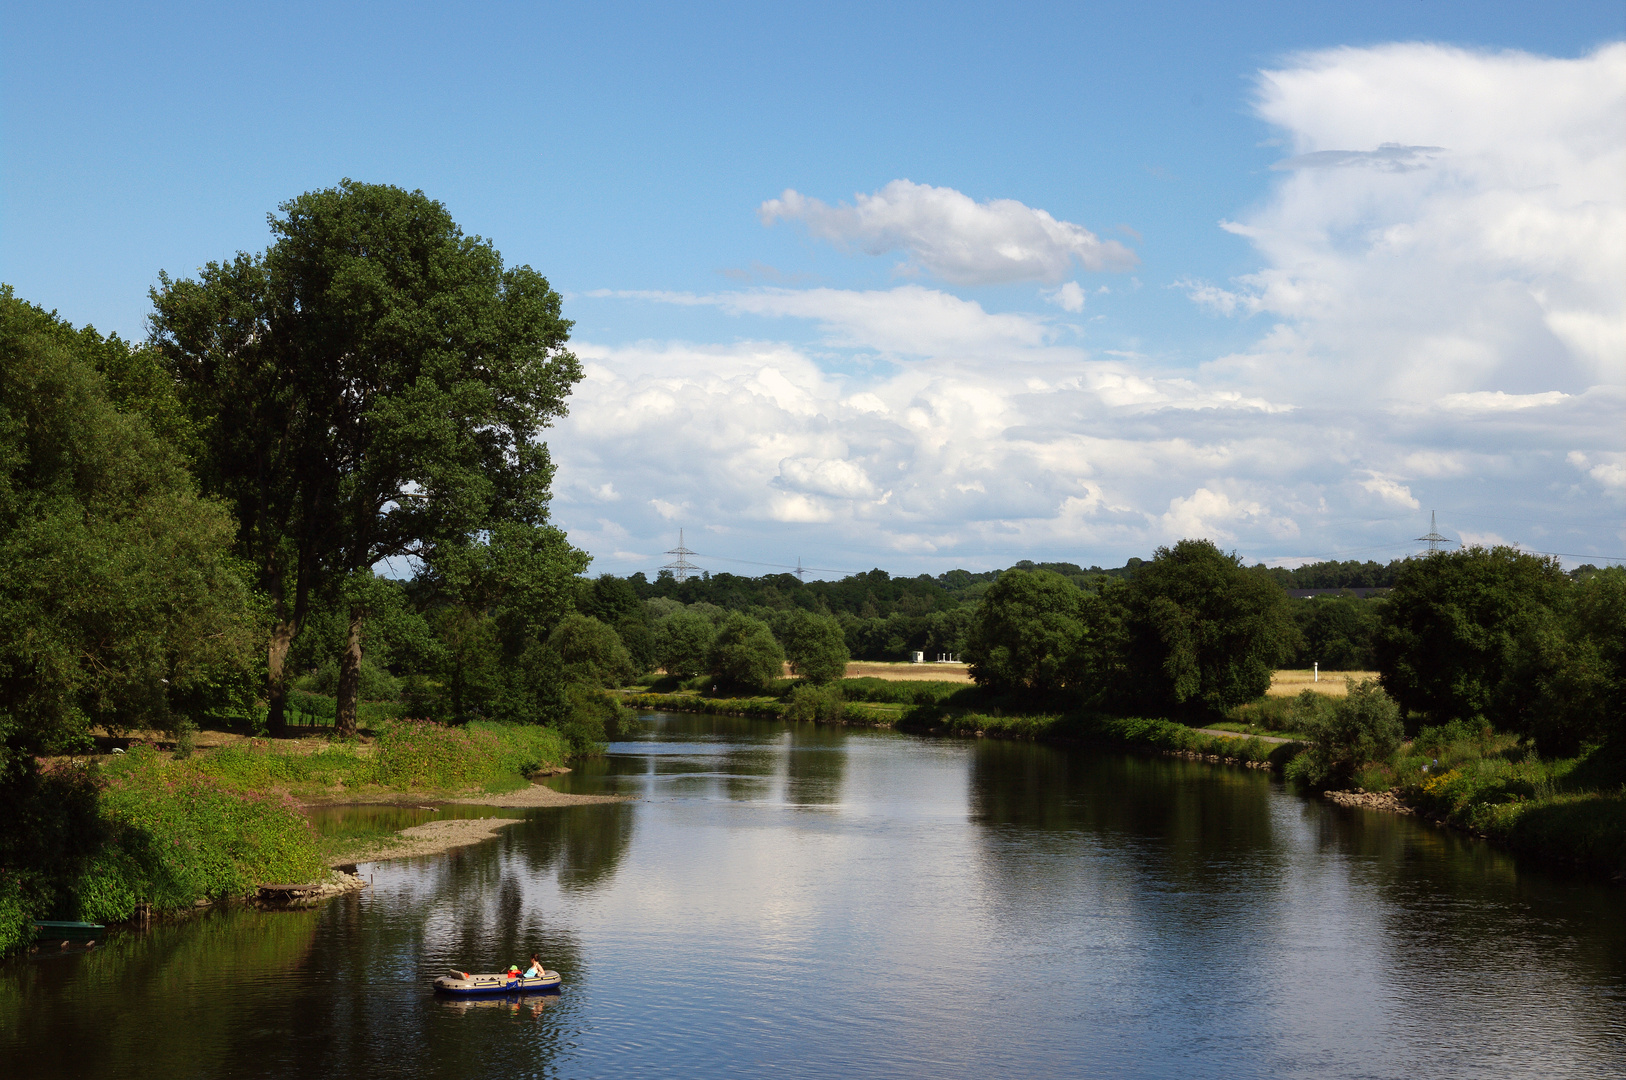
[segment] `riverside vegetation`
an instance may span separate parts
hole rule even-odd
[[[507,267],[489,242],[464,236],[442,206],[420,193],[348,181],[283,203],[267,250],[204,266],[195,280],[159,275],[145,343],[72,326],[0,285],[0,821],[0,949],[14,946],[28,917],[111,917],[139,901],[166,908],[233,892],[251,877],[289,877],[316,864],[282,793],[307,785],[481,785],[521,776],[525,763],[595,753],[629,721],[628,704],[889,724],[929,731],[1106,742],[1282,765],[1285,745],[1198,731],[1217,722],[1287,732],[1311,747],[1287,772],[1305,788],[1386,786],[1429,812],[1531,849],[1621,871],[1622,726],[1626,718],[1626,569],[1576,569],[1503,547],[1388,563],[1323,563],[1288,571],[1246,566],[1205,540],[1186,540],[1119,568],[1024,562],[1003,571],[895,578],[878,569],[834,582],[723,574],[586,577],[589,561],[547,517],[553,465],[541,436],[581,377],[558,294],[530,267]],[[1377,669],[1382,679],[1329,707],[1262,702],[1277,666]],[[903,659],[911,652],[963,654],[974,687],[841,679],[848,659]],[[267,750],[191,753],[202,725],[279,739],[311,723],[331,729],[334,746],[300,758]],[[167,733],[175,761],[140,752],[115,765],[73,765],[111,737],[147,729]],[[407,556],[416,570],[409,581],[380,578],[371,567]],[[1285,588],[1386,591],[1289,599]],[[353,744],[365,723],[378,737],[365,754]]]
[[[140,744],[97,764],[61,760],[35,777],[37,805],[54,805],[60,812],[37,816],[24,837],[54,849],[55,859],[39,852],[30,862],[39,869],[8,872],[0,899],[0,946],[9,949],[30,939],[28,919],[45,904],[91,922],[130,920],[140,908],[161,913],[251,895],[259,881],[312,881],[345,852],[319,838],[301,809],[300,800],[371,800],[392,792],[417,792],[421,798],[479,789],[498,793],[525,785],[529,775],[558,765],[570,756],[569,740],[551,727],[476,722],[460,727],[401,720],[383,723],[370,743],[320,740],[314,749],[272,740],[250,740],[179,758]]]

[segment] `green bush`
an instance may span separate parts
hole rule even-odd
[[[634,665],[629,652],[614,628],[590,616],[573,614],[565,617],[548,636],[547,647],[561,658],[564,681],[568,683],[583,683],[605,687],[620,686],[631,680],[635,674]]]
[[[701,614],[680,609],[659,620],[655,628],[655,649],[657,661],[668,675],[678,679],[692,679],[706,672],[707,657],[715,636],[715,627],[712,621]]]
[[[844,698],[849,701],[860,701],[908,704],[940,703],[957,694],[975,693],[978,688],[963,683],[946,681],[897,681],[871,677],[843,679],[839,685]]]
[[[726,618],[718,628],[707,656],[708,671],[721,685],[757,688],[769,688],[783,677],[784,652],[767,624],[751,617],[736,613]]]
[[[792,689],[782,715],[786,720],[828,723],[841,723],[846,717],[846,706],[840,688],[805,684]]]
[[[793,673],[809,682],[821,685],[841,680],[845,673],[849,655],[841,625],[836,619],[797,609],[781,620],[777,631]]]
[[[567,741],[572,756],[595,756],[604,752],[606,742],[619,740],[629,728],[632,712],[598,687],[576,683],[566,688],[567,711],[565,719],[559,723],[560,734]]]
[[[1296,699],[1295,728],[1304,733],[1310,743],[1302,764],[1297,765],[1292,778],[1318,788],[1348,783],[1363,765],[1390,757],[1399,746],[1404,733],[1398,707],[1374,680],[1348,681],[1348,694],[1328,705],[1325,697],[1307,689]]]
[[[324,872],[313,831],[296,804],[288,796],[233,790],[224,786],[196,761],[169,764],[148,748],[137,747],[107,769],[100,803],[109,841],[79,876],[76,886],[78,917],[93,921],[127,920],[140,900],[162,909],[187,907],[200,898],[217,899],[248,894],[258,880],[309,881]]]

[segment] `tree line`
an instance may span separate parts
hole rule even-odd
[[[1556,746],[1590,738],[1619,681],[1619,570],[1564,575],[1553,562],[1501,548],[1379,563],[1319,563],[1293,570],[1250,567],[1205,541],[1186,541],[1116,568],[1022,561],[1005,570],[894,577],[879,569],[833,581],[800,581],[794,574],[585,577],[590,560],[548,518],[553,465],[541,433],[562,414],[580,373],[557,292],[531,267],[508,267],[489,240],[464,235],[442,205],[417,192],[350,181],[287,201],[268,217],[272,240],[264,251],[208,264],[188,279],[159,273],[145,342],[123,342],[0,291],[0,770],[15,779],[38,754],[84,748],[90,729],[168,728],[182,735],[206,716],[235,715],[280,730],[293,692],[330,696],[338,732],[355,732],[364,700],[453,723],[478,718],[557,724],[586,746],[618,718],[599,690],[649,671],[737,686],[769,684],[784,668],[815,684],[839,679],[845,660],[960,653],[990,691],[1065,696],[1100,708],[1197,716],[1258,696],[1280,664],[1381,670],[1387,692],[1411,712],[1487,719]],[[1383,588],[1386,596],[1289,599],[1284,588]],[[375,574],[388,559],[414,567],[410,581]]]

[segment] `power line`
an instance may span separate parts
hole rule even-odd
[[[749,565],[789,570],[795,572],[799,570],[806,571],[841,574],[849,576],[853,576],[865,572],[842,569],[802,566],[799,561],[797,565],[768,563],[710,554],[700,554],[699,557]]]

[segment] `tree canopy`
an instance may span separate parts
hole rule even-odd
[[[0,731],[5,747],[1,770],[27,766],[27,755],[77,748],[90,726],[174,728],[217,706],[248,668],[257,617],[243,569],[229,552],[234,526],[225,508],[200,497],[178,454],[154,434],[142,415],[118,410],[93,362],[106,343],[92,331],[79,331],[0,286]]]
[[[973,680],[996,691],[1027,690],[1051,693],[1067,685],[1074,661],[1085,635],[1084,609],[1093,599],[1060,574],[1047,570],[1013,570],[1002,575],[984,594],[973,621],[964,651]]]
[[[1274,671],[1298,638],[1284,593],[1265,571],[1244,567],[1236,556],[1223,554],[1210,540],[1185,540],[1157,550],[1152,561],[1141,564],[1122,592],[1124,638],[1123,661],[1129,688],[1140,706],[1173,715],[1194,711],[1218,712],[1264,695]]]
[[[565,346],[571,324],[560,315],[560,298],[530,266],[507,268],[490,242],[463,234],[443,205],[416,191],[349,181],[284,202],[269,219],[274,241],[264,254],[206,265],[197,280],[161,278],[153,292],[152,341],[178,384],[196,439],[199,472],[206,489],[231,503],[242,527],[238,539],[278,612],[269,658],[272,717],[280,718],[283,660],[316,589],[330,589],[385,559],[409,554],[430,561],[505,521],[536,528],[545,525],[553,466],[538,432],[565,411],[565,399],[582,370]],[[340,669],[340,727],[354,727],[365,604],[357,600]]]

